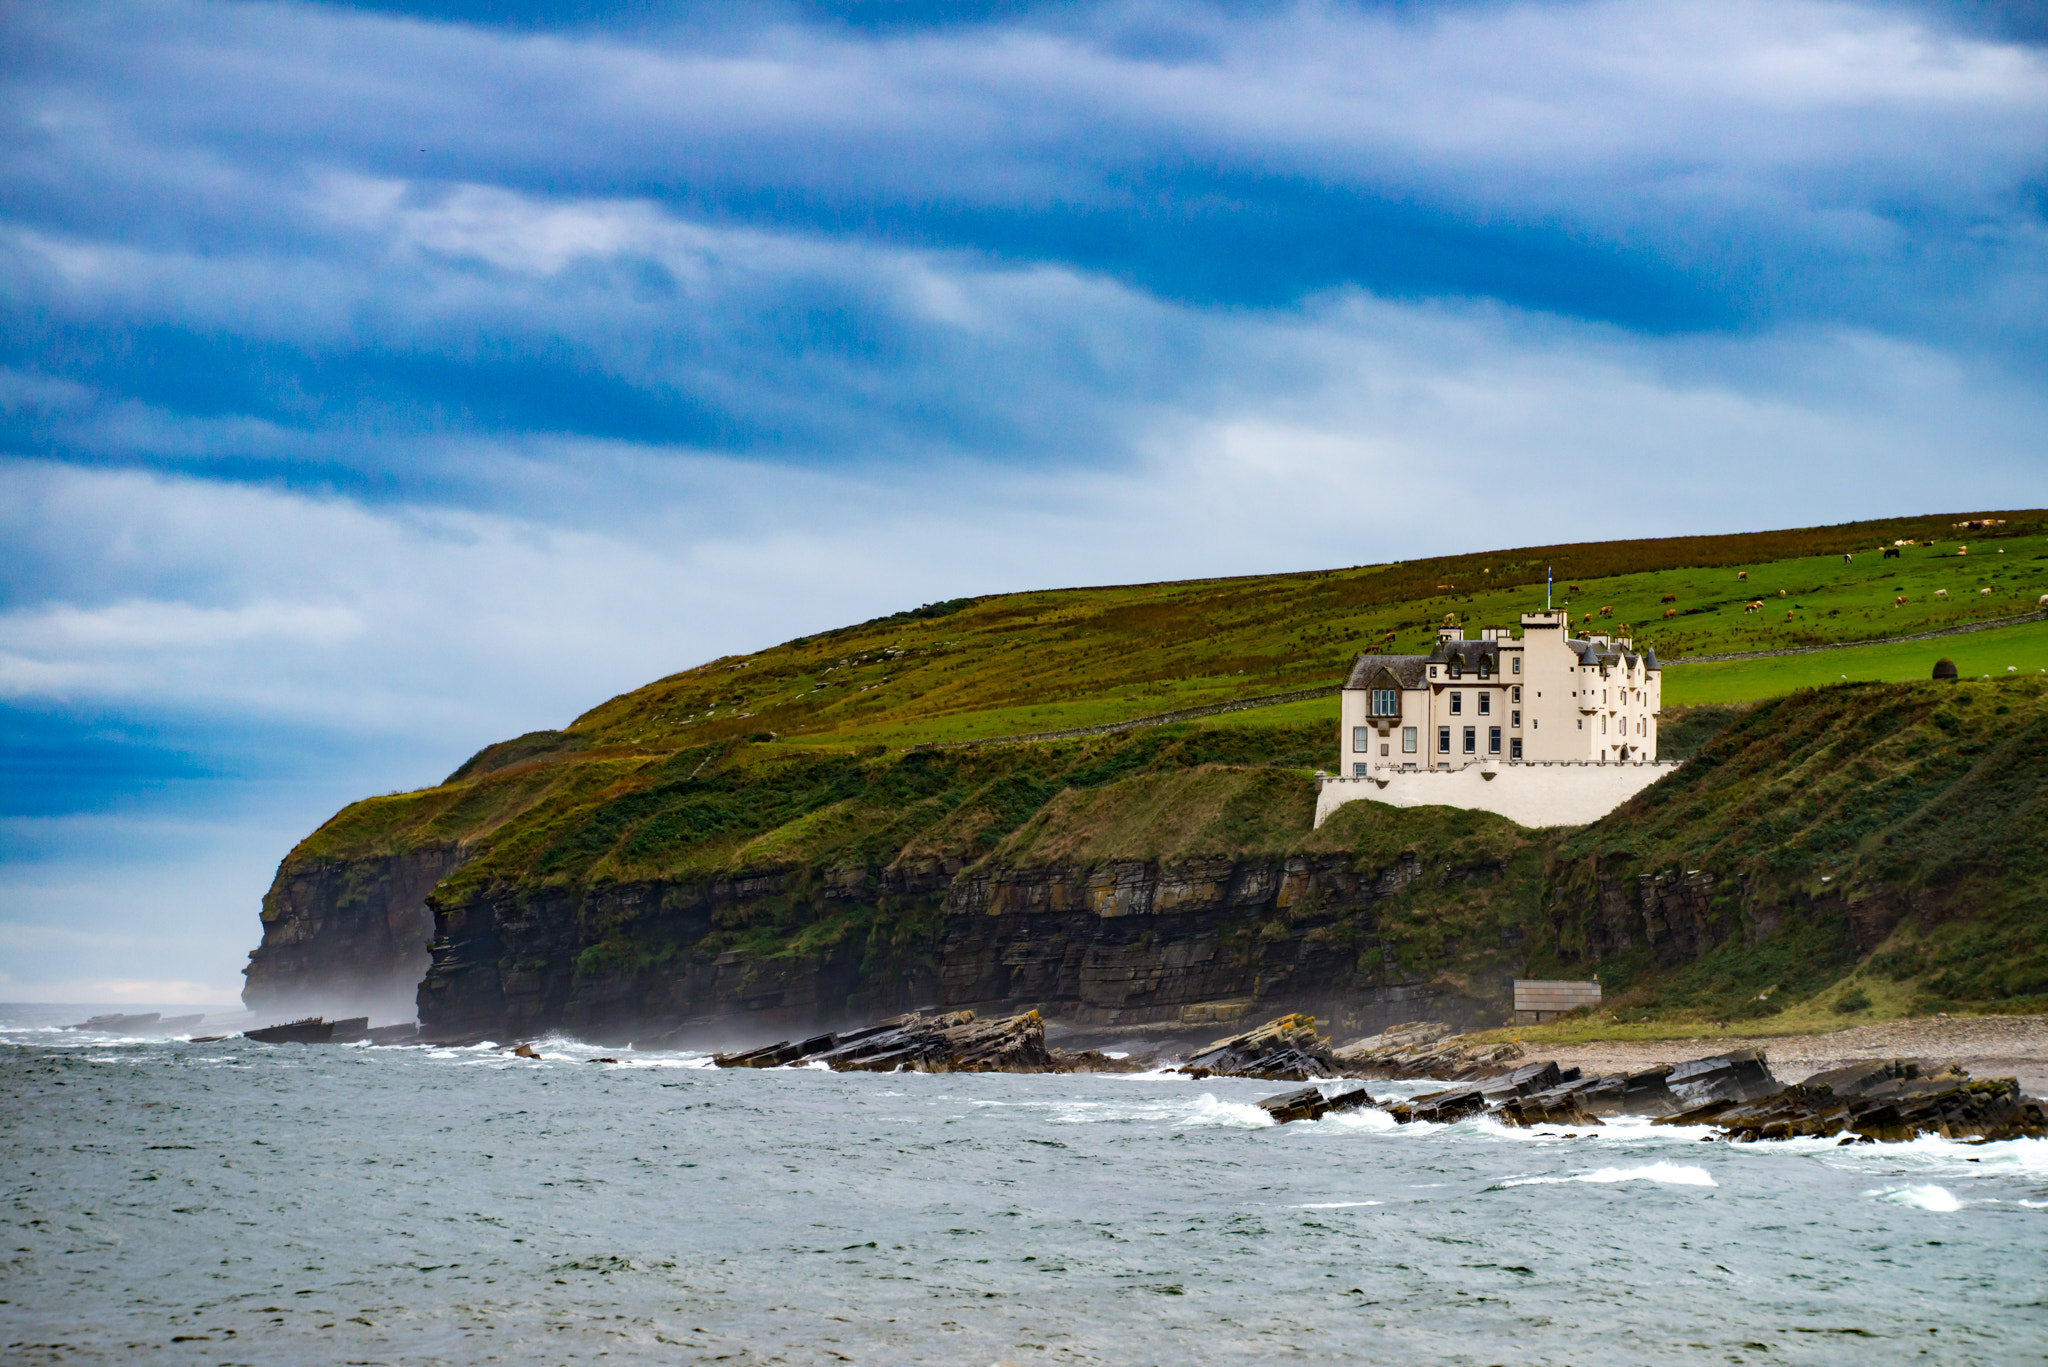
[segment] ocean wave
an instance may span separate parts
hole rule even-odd
[[[1538,1176],[1507,1179],[1495,1184],[1497,1188],[1576,1182],[1607,1184],[1640,1181],[1647,1181],[1664,1185],[1714,1187],[1719,1186],[1711,1175],[1702,1167],[1660,1161],[1629,1168],[1603,1168],[1584,1173],[1567,1176]]]
[[[1960,1210],[1963,1204],[1943,1186],[1929,1184],[1890,1189],[1878,1189],[1865,1193],[1888,1203],[1908,1206],[1933,1212],[1951,1212]]]
[[[1276,1122],[1268,1112],[1253,1104],[1221,1101],[1212,1093],[1205,1093],[1195,1100],[1193,1110],[1184,1115],[1178,1124],[1185,1126],[1240,1128],[1264,1128],[1273,1126]]]
[[[1356,1201],[1346,1201],[1311,1203],[1298,1205],[1292,1208],[1307,1210],[1322,1210],[1377,1206],[1385,1203],[1378,1200],[1358,1200]]]

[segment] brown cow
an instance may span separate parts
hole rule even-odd
[[[1678,614],[1676,608],[1666,608],[1663,613],[1663,618],[1668,619],[1675,618]]]
[[[1738,572],[1738,581],[1746,581],[1749,576],[1747,571]]]
[[[1905,606],[1908,600],[1906,595],[1898,595],[1895,600],[1895,606]]]
[[[1677,601],[1677,595],[1673,594],[1667,594],[1662,596],[1660,601],[1664,603],[1672,603]]]

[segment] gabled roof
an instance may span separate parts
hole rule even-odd
[[[1391,672],[1402,689],[1422,688],[1426,680],[1426,667],[1431,657],[1410,655],[1372,655],[1359,655],[1344,685],[1345,689],[1365,689],[1371,687],[1371,682],[1383,668]]]
[[[1489,673],[1496,674],[1500,672],[1500,649],[1498,640],[1440,640],[1431,655],[1426,658],[1428,663],[1446,664],[1456,658],[1462,671],[1479,672],[1480,661],[1484,660]]]

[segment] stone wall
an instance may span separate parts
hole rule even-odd
[[[1576,826],[1594,822],[1680,766],[1675,763],[1504,763],[1487,761],[1455,769],[1406,771],[1394,768],[1377,768],[1366,778],[1324,778],[1319,781],[1314,825],[1320,827],[1332,811],[1349,802],[1367,800],[1398,807],[1437,805],[1492,812],[1526,827]]]

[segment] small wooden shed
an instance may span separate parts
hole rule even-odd
[[[1561,1014],[1582,1007],[1599,1005],[1602,999],[1598,981],[1513,980],[1515,1020],[1517,1024],[1537,1024]]]

